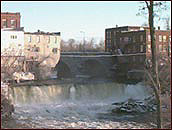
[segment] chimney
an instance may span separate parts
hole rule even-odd
[[[116,29],[118,26],[119,25],[116,25]]]
[[[40,32],[40,30],[37,31]]]
[[[160,30],[160,26],[158,26],[158,30]]]

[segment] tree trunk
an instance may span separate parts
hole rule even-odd
[[[161,89],[159,80],[158,71],[157,55],[156,54],[156,45],[154,37],[155,32],[154,27],[154,18],[153,5],[153,1],[150,1],[149,12],[149,24],[150,30],[151,42],[151,46],[152,60],[152,64],[153,78],[155,82],[156,80],[156,86],[153,86],[158,88],[155,90],[159,91],[157,92],[159,96],[158,95],[157,102],[157,127],[160,128],[161,128],[161,121],[162,123],[161,118]]]

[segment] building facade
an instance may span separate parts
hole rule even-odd
[[[56,75],[56,71],[54,69],[57,63],[59,62],[60,58],[60,44],[61,40],[60,36],[60,32],[51,33],[47,32],[39,31],[38,29],[38,32],[31,33],[29,32],[25,32],[24,35],[24,52],[26,59],[26,63],[25,70],[30,72],[34,72],[36,77],[36,78],[41,79],[51,78],[54,75]]]
[[[151,44],[150,33],[148,27],[144,27],[128,26],[123,26],[125,27],[121,27],[106,29],[105,32],[105,51],[110,52],[112,52],[116,54],[130,54],[141,53],[145,53],[149,56],[151,53]],[[158,29],[160,30],[155,30],[155,39],[157,47],[157,50],[158,54],[163,55],[167,55],[169,51],[171,54],[171,30],[162,30]]]
[[[134,70],[144,70],[145,65],[146,63],[150,63],[151,53],[151,39],[149,29],[148,27],[142,27],[144,28],[138,27],[134,27],[127,26],[123,27],[106,29],[105,32],[105,51],[110,52],[117,55],[122,55],[123,59],[121,57],[118,61],[120,64],[120,71],[115,73],[121,73],[122,70],[125,70],[124,74]],[[168,59],[167,56],[171,57],[171,30],[163,30],[157,29],[159,30],[155,30],[155,37],[157,56],[159,65],[163,65],[164,61]],[[148,62],[145,60],[148,59]]]
[[[24,34],[24,51],[26,58],[27,59],[31,59],[37,61],[45,60],[43,62],[43,64],[47,64],[52,67],[56,67],[54,66],[58,63],[60,56],[60,44],[61,40],[60,36],[60,32],[54,33],[47,33],[40,31],[34,33],[26,32]]]
[[[2,12],[1,15],[1,29],[7,28],[20,29],[20,17],[21,19],[20,13],[16,13]]]
[[[1,29],[1,57],[2,55],[5,56],[23,56],[24,54],[24,31],[22,30],[6,29]]]

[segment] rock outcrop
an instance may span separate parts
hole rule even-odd
[[[156,101],[154,97],[155,96],[150,96],[150,97],[143,99],[145,100],[140,100],[128,99],[127,101],[114,103],[111,105],[115,105],[115,108],[111,111],[114,113],[127,113],[136,114],[140,113],[151,112],[156,111]]]
[[[8,89],[9,85],[2,82],[1,83],[1,119],[6,119],[11,118],[12,114],[14,111],[14,107],[9,98],[9,93]]]

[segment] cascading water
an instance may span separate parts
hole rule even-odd
[[[63,84],[44,86],[28,86],[14,87],[11,89],[12,95],[12,101],[15,105],[15,110],[14,117],[16,117],[17,121],[23,124],[27,124],[29,128],[113,128],[117,128],[118,125],[122,128],[128,127],[119,123],[107,120],[101,120],[98,118],[100,114],[106,114],[110,112],[113,108],[112,103],[115,102],[127,100],[129,98],[142,99],[148,96],[149,92],[147,88],[141,84],[133,85],[129,85],[119,84],[111,82],[105,83],[79,84],[72,83],[68,84]],[[146,127],[144,126],[138,125],[138,127]],[[137,128],[134,124],[133,127]],[[105,125],[109,125],[108,127]]]

